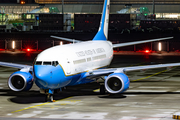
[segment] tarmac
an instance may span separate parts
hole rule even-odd
[[[5,67],[0,67],[0,120],[17,120],[21,119],[32,120],[44,120],[48,119],[59,120],[124,120],[172,120],[173,114],[180,114],[180,109],[179,105],[180,97],[180,67],[174,67],[170,70],[165,68],[148,70],[144,71],[138,71],[130,72],[126,73],[130,80],[130,88],[125,92],[123,94],[113,95],[110,94],[100,95],[99,90],[99,83],[95,82],[93,83],[69,87],[60,93],[54,96],[55,102],[45,102],[45,95],[39,93],[39,88],[34,84],[33,88],[29,91],[23,92],[14,92],[8,88],[7,83],[8,78],[13,72],[17,71],[17,69]],[[135,66],[153,64],[170,63],[179,62],[180,58],[179,53],[153,53],[145,54],[147,53],[125,52],[119,52],[114,54],[114,59],[110,67],[120,67]],[[19,63],[24,63],[31,64],[38,53],[14,52],[6,51],[6,53],[0,52],[0,61],[5,61]]]

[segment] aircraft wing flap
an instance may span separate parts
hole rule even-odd
[[[25,65],[13,63],[4,62],[0,62],[0,66],[10,67],[15,68],[21,69],[25,68],[29,68],[30,71],[33,71],[33,67],[29,65]]]
[[[134,45],[138,44],[151,42],[164,40],[168,39],[172,39],[174,37],[167,37],[165,38],[161,38],[148,40],[141,41],[131,42],[125,43],[113,44],[113,48],[115,48],[127,46]]]
[[[106,75],[110,74],[117,70],[117,68],[113,68],[109,69],[99,69],[88,72],[84,75],[87,77],[94,77]]]
[[[160,68],[164,68],[168,67],[167,68],[176,66],[180,66],[180,63],[171,63],[169,64],[164,64],[150,65],[142,66],[126,67],[118,68],[102,69],[94,70],[90,72],[88,72],[85,74],[87,78],[88,77],[95,77],[108,75],[112,73],[122,73],[132,71],[142,70],[151,69]]]

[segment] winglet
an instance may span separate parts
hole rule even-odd
[[[101,20],[98,32],[97,33],[93,39],[94,40],[102,40],[106,41],[108,37],[108,32],[109,18],[110,3],[110,0],[105,0],[104,3],[103,12],[102,13]]]

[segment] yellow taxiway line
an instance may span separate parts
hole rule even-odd
[[[131,82],[135,82],[138,81],[149,78],[156,75],[160,74],[167,71],[168,70],[164,70],[159,72],[158,72],[154,74],[150,75],[146,77],[134,80],[131,80]]]
[[[14,113],[26,110],[37,107],[45,105],[51,103],[55,103],[53,102],[45,102],[47,103],[43,103],[38,105],[32,106],[22,109],[11,112],[12,113]],[[55,102],[62,101],[66,99],[73,98],[71,97],[67,97],[69,98],[65,98],[60,100],[55,101]]]

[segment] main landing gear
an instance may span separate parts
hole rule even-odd
[[[100,87],[100,94],[103,95],[106,93],[105,84],[104,86],[105,79],[103,77],[99,77],[101,78],[96,81],[99,83]]]
[[[105,94],[105,88],[104,84],[100,84],[100,94],[103,95]]]

